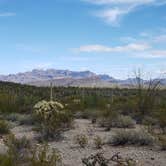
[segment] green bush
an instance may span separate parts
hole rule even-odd
[[[73,119],[71,113],[68,111],[64,110],[64,106],[62,104],[55,101],[48,101],[50,102],[44,101],[40,101],[42,102],[38,102],[34,107],[34,114],[38,121],[41,125],[42,133],[44,137],[49,138],[53,138],[58,135],[63,130],[69,127],[70,127],[71,123]]]
[[[148,145],[152,145],[154,141],[153,135],[152,137],[149,133],[148,133],[145,131],[139,131],[131,130],[133,131],[120,130],[115,133],[115,135],[113,135],[112,139],[110,139],[109,143],[110,143],[115,146],[122,145],[137,145],[141,146]]]
[[[4,120],[0,120],[0,134],[5,134],[9,133],[9,127],[8,123]]]

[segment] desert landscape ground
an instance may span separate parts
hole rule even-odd
[[[115,154],[119,152],[120,152],[120,155],[126,158],[131,158],[135,160],[136,161],[136,165],[141,166],[164,166],[166,161],[166,155],[165,151],[160,151],[160,148],[150,147],[126,146],[122,146],[116,147],[108,145],[107,144],[103,145],[101,149],[97,149],[93,141],[96,136],[100,136],[103,141],[106,141],[111,138],[111,137],[117,129],[116,128],[111,130],[112,131],[107,132],[102,128],[92,124],[91,121],[83,119],[76,119],[72,130],[64,132],[61,139],[57,141],[52,141],[47,144],[52,148],[54,148],[58,149],[62,157],[63,163],[63,165],[68,166],[82,166],[82,159],[83,157],[87,157],[89,154],[104,153],[105,157],[109,158]],[[30,140],[32,144],[36,144],[36,137],[39,135],[34,131],[33,130],[33,126],[29,126],[25,125],[22,126],[18,125],[12,129],[12,133],[19,139],[25,136],[29,140]],[[78,145],[74,143],[74,136],[79,134],[83,134],[87,135],[89,141],[87,146],[88,147],[82,148]],[[4,145],[2,139],[1,140],[1,154],[3,151],[3,153],[7,150]],[[113,162],[108,165],[115,165],[117,164]],[[139,128],[135,130],[139,130]]]
[[[166,160],[166,128],[165,89],[160,89],[159,82],[155,80],[148,87],[138,78],[136,87],[131,89],[115,88],[53,87],[37,87],[6,82],[1,82],[0,92],[0,108],[1,112],[0,125],[0,164],[3,166],[54,166],[58,165],[71,166],[115,166],[165,166]]]

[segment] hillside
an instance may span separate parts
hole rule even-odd
[[[22,73],[5,75],[0,75],[0,81],[11,82],[24,84],[38,86],[49,86],[52,81],[53,85],[58,87],[60,86],[69,87],[118,87],[116,86],[125,87],[131,87],[136,83],[136,79],[134,78],[129,78],[124,80],[116,79],[106,74],[99,74],[99,75],[93,72],[89,71],[78,71],[62,70],[50,69],[44,70],[34,69],[34,70]],[[154,80],[159,80],[161,81],[161,85],[164,86],[166,85],[166,79],[156,79]],[[146,80],[142,80],[145,84],[149,82]]]

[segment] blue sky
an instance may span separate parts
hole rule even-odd
[[[166,74],[166,0],[0,0],[0,74],[7,74],[27,71],[36,68],[40,68],[44,69],[48,68],[78,70],[90,70],[97,73],[106,73],[117,78],[126,78],[132,75],[135,69],[140,68],[150,76],[154,77]]]

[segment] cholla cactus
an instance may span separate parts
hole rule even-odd
[[[64,127],[65,126],[69,125],[72,119],[68,111],[65,110],[63,105],[61,103],[54,101],[48,101],[48,102],[43,100],[43,101],[38,102],[34,107],[34,113],[38,120],[40,125],[41,125],[43,134],[49,136],[54,137],[54,135],[61,131]]]
[[[43,120],[47,121],[48,120],[50,119],[53,114],[63,113],[62,112],[62,111],[64,108],[64,107],[61,103],[54,101],[50,101],[48,102],[43,100],[43,101],[38,102],[34,107],[34,111],[35,115],[36,115]]]

